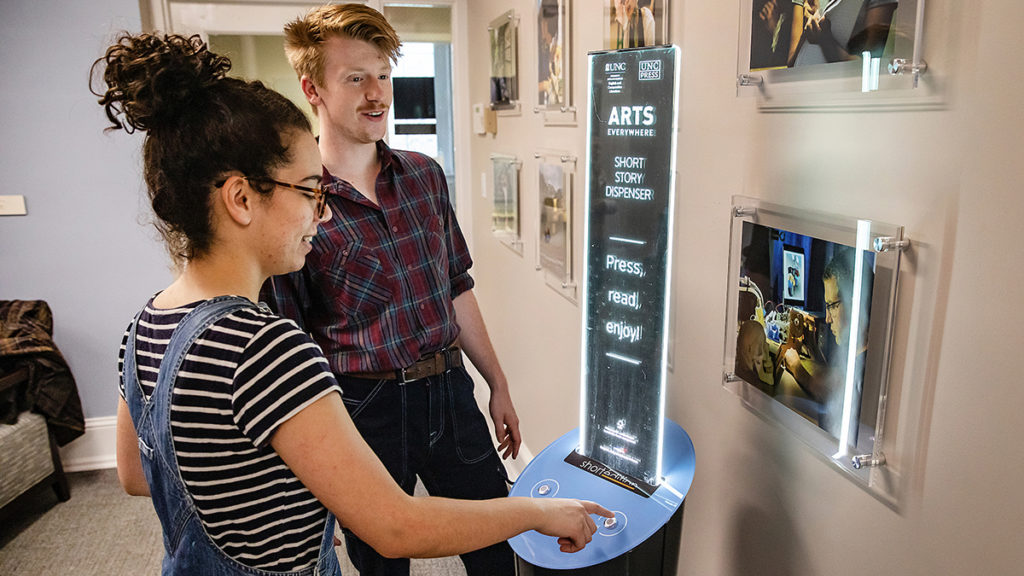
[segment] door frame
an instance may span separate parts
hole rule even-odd
[[[171,5],[187,7],[195,18],[192,30],[205,38],[211,33],[240,34],[274,33],[278,29],[267,23],[277,20],[279,28],[288,19],[294,17],[295,8],[319,6],[323,3],[306,0],[139,0],[143,31],[176,32]],[[471,110],[468,71],[469,65],[467,47],[468,33],[466,0],[394,0],[395,4],[432,6],[445,5],[451,7],[453,131],[454,138],[456,215],[468,245],[473,249],[473,230],[470,140]],[[362,3],[381,11],[390,0],[364,0]]]

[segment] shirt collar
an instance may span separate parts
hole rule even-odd
[[[360,203],[364,203],[375,207],[380,207],[371,203],[348,182],[335,176],[324,166],[322,174],[323,187],[327,190],[328,194],[334,194]],[[392,169],[395,158],[392,151],[382,139],[376,143],[378,158],[381,166],[380,171],[382,173]]]
[[[387,170],[391,167],[394,157],[392,150],[383,140],[379,140],[376,144],[378,157],[381,167],[381,172]],[[333,191],[333,183],[344,182],[329,172],[327,168],[323,167],[322,179],[325,186],[329,186]]]

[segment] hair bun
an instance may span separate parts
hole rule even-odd
[[[105,107],[108,118],[114,126],[132,132],[137,129],[145,131],[180,122],[189,109],[202,104],[212,86],[225,77],[231,66],[229,59],[210,52],[198,34],[188,37],[180,35],[159,36],[150,34],[133,35],[125,33],[106,52],[105,56],[94,63],[94,73],[98,64],[104,63],[103,79],[108,86],[104,93],[94,92],[101,97],[99,103]]]

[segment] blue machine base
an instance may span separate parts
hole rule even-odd
[[[650,541],[658,541],[653,536],[669,524],[674,516],[678,517],[679,530],[667,529],[666,534],[674,533],[676,552],[681,528],[682,505],[694,478],[695,458],[692,441],[683,429],[666,418],[664,428],[662,479],[656,491],[649,497],[642,496],[601,477],[565,462],[565,458],[579,446],[579,429],[569,432],[547,447],[531,461],[512,487],[511,496],[576,498],[595,501],[615,513],[615,525],[605,526],[604,518],[595,516],[598,529],[592,542],[582,551],[573,554],[561,553],[555,538],[532,531],[521,534],[508,541],[520,560],[533,566],[556,570],[571,570],[602,564],[618,557]]]
[[[534,566],[517,556],[516,561],[516,576],[676,576],[681,537],[684,504],[674,513],[669,522],[637,547],[610,560],[594,565],[581,568],[567,569],[553,569]]]

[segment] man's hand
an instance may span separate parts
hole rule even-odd
[[[819,12],[815,12],[808,17],[805,23],[804,32],[808,42],[812,44],[820,44],[831,36],[830,20]]]
[[[796,376],[801,367],[801,360],[798,352],[795,348],[789,347],[784,354],[785,369]]]
[[[776,0],[767,0],[760,10],[758,16],[765,28],[769,32],[774,32],[778,25],[780,13],[777,8]]]
[[[495,437],[498,444],[497,450],[503,459],[507,459],[510,455],[513,459],[517,458],[521,442],[521,436],[519,426],[519,420],[509,394],[507,386],[498,391],[492,390],[489,402],[489,412],[495,428]]]

